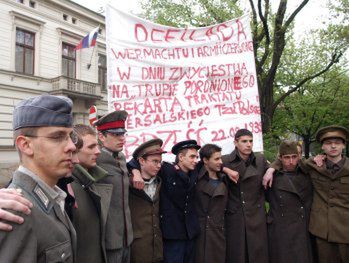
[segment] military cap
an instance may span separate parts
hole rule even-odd
[[[202,147],[198,145],[196,140],[186,140],[178,143],[173,146],[171,152],[175,155],[177,155],[181,150],[186,149],[191,149],[193,148],[197,150],[201,148]]]
[[[45,95],[38,96],[23,100],[17,104],[14,110],[13,115],[13,129],[16,130],[21,128],[30,127],[42,127],[51,126],[68,127],[72,127],[73,121],[72,110],[73,102],[68,98],[63,96]]]
[[[96,121],[94,124],[97,128],[98,131],[105,131],[116,134],[128,132],[125,128],[125,122],[127,118],[128,114],[126,111],[122,110],[120,111],[114,111],[105,115]]]
[[[157,138],[158,139],[153,139],[146,142],[145,142],[136,148],[132,156],[133,156],[133,158],[137,159],[141,157],[145,157],[150,155],[161,154],[165,153],[167,152],[162,150],[163,141],[162,140]]]
[[[330,125],[332,126],[327,126],[319,129],[316,134],[316,140],[321,143],[326,139],[333,138],[339,138],[346,142],[348,137],[349,137],[349,131],[345,128],[341,126],[335,125]]]
[[[281,142],[281,143],[279,147],[279,154],[280,156],[285,155],[294,154],[298,154],[297,143],[298,142],[290,141],[286,141],[288,140]]]

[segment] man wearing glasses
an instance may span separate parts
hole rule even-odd
[[[133,158],[139,162],[141,175],[145,183],[143,190],[141,190],[134,188],[130,188],[130,204],[132,223],[134,234],[134,240],[131,247],[131,263],[143,263],[162,262],[163,256],[163,249],[162,236],[160,228],[159,215],[160,192],[161,184],[161,179],[157,175],[160,170],[162,162],[162,154],[166,152],[161,149],[163,142],[161,139],[152,139],[140,145],[133,153]]]
[[[125,156],[122,152],[125,142],[125,122],[128,115],[126,111],[115,111],[105,115],[95,123],[98,133],[98,137],[101,143],[101,153],[97,160],[97,164],[108,172],[107,176],[98,182],[105,183],[113,185],[111,200],[106,226],[106,250],[108,263],[127,263],[130,259],[130,246],[133,240],[133,235],[129,205],[129,176],[126,164]]]
[[[61,262],[74,262],[74,248],[76,240],[75,230],[64,210],[64,202],[66,195],[60,188],[56,186],[58,180],[72,171],[73,167],[72,155],[76,148],[75,145],[77,137],[73,132],[72,126],[73,118],[71,113],[72,109],[72,101],[66,97],[47,95],[43,95],[21,101],[15,108],[13,116],[14,141],[19,154],[21,164],[14,174],[9,188],[19,189],[23,194],[33,205],[30,216],[23,215],[24,221],[21,225],[14,224],[10,233],[0,232],[0,262],[50,262],[59,258]]]

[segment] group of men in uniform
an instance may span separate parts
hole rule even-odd
[[[281,142],[278,159],[270,166],[261,154],[253,153],[253,134],[245,128],[237,131],[234,138],[235,150],[230,154],[222,156],[220,146],[208,143],[201,148],[195,140],[182,141],[174,145],[170,151],[177,157],[175,163],[162,162],[162,139],[153,139],[142,144],[133,152],[132,159],[128,164],[122,151],[125,141],[127,111],[116,111],[105,115],[95,123],[96,130],[86,125],[73,125],[71,100],[59,96],[43,95],[22,101],[16,107],[13,114],[14,141],[20,157],[20,164],[8,188],[0,190],[0,262],[179,262],[236,262],[240,263],[255,262],[349,262],[349,228],[346,223],[349,218],[349,160],[341,154],[348,138],[348,132],[345,128],[337,126],[326,127],[318,131],[317,139],[322,145],[325,156],[303,162],[298,152],[296,142]],[[262,182],[271,186],[266,192]],[[266,200],[270,204],[267,214],[265,207]]]

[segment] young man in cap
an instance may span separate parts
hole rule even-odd
[[[241,129],[236,132],[234,142],[235,146],[235,150],[230,154],[222,156],[223,165],[239,173],[239,180],[237,184],[233,184],[232,182],[228,181],[228,199],[226,219],[227,255],[226,262],[246,263],[251,262],[268,263],[268,246],[266,221],[265,200],[264,191],[262,185],[262,179],[264,174],[268,167],[267,162],[263,155],[253,153],[253,135],[248,129]]]
[[[218,146],[214,144],[205,144],[200,150],[200,158],[203,165],[199,171],[198,180],[196,187],[196,209],[200,225],[200,234],[196,242],[196,249],[195,262],[200,263],[208,262],[225,263],[226,249],[225,226],[225,214],[228,195],[228,191],[226,185],[226,176],[221,172],[222,164],[221,153],[222,149]]]
[[[199,235],[200,229],[195,209],[195,186],[197,182],[197,172],[195,168],[198,161],[198,150],[200,147],[195,140],[187,140],[178,143],[172,147],[172,152],[176,157],[175,165],[165,162],[162,165],[158,175],[162,180],[162,184],[160,192],[160,224],[163,236],[164,254],[164,262],[169,263],[190,263],[195,261],[195,238]],[[135,169],[139,169],[139,164],[133,160],[128,164],[133,174],[136,174]]]
[[[130,206],[132,223],[134,235],[134,240],[131,246],[131,263],[145,263],[162,262],[163,258],[163,245],[159,219],[159,207],[160,199],[161,179],[157,175],[161,167],[162,161],[162,154],[166,152],[161,149],[163,142],[161,139],[152,139],[140,145],[133,153],[133,158],[139,162],[141,175],[145,182],[143,190],[132,188],[130,188]]]
[[[64,186],[72,201],[66,205],[66,209],[71,218],[73,224],[76,230],[77,236],[77,252],[76,261],[87,263],[107,263],[105,246],[106,224],[112,191],[112,185],[100,183],[100,181],[107,176],[107,172],[96,164],[100,151],[95,131],[90,126],[79,124],[74,126],[74,130],[77,134],[79,138],[79,143],[75,146],[78,148],[76,153],[80,163],[74,165],[74,169],[72,175],[73,182]]]
[[[126,131],[125,126],[127,115],[127,111],[115,111],[105,115],[95,123],[98,131],[98,137],[102,145],[100,154],[97,160],[97,164],[107,171],[109,174],[98,182],[111,184],[113,187],[109,211],[106,226],[106,241],[107,263],[128,263],[130,259],[130,246],[133,240],[133,235],[130,211],[129,206],[129,174],[127,169],[125,156],[122,152],[125,142],[125,135]]]
[[[76,148],[74,144],[76,137],[72,129],[72,101],[66,97],[43,95],[21,101],[15,108],[13,115],[14,140],[21,162],[20,166],[13,176],[12,182],[9,187],[21,189],[24,197],[31,201],[34,205],[30,216],[23,215],[25,219],[22,225],[14,225],[10,233],[0,232],[0,262],[51,262],[59,258],[61,262],[74,262],[74,247],[76,240],[75,231],[69,219],[64,210],[64,201],[66,194],[56,186],[57,181],[71,172],[73,168],[72,155]]]
[[[313,240],[308,230],[311,205],[312,203],[312,187],[310,177],[304,164],[300,158],[298,150],[297,143],[292,141],[283,141],[280,145],[278,158],[280,165],[277,170],[272,188],[269,188],[267,192],[267,199],[270,205],[267,218],[268,226],[268,234],[270,263],[290,263],[294,262],[301,263],[310,263],[314,262],[313,255]]]
[[[314,188],[313,203],[310,218],[309,231],[316,237],[316,241],[318,257],[320,263],[332,263],[349,262],[349,206],[348,202],[349,196],[349,159],[342,155],[349,134],[348,130],[340,126],[328,126],[319,130],[316,135],[316,140],[321,143],[322,149],[326,155],[326,159],[322,167],[318,167],[312,158],[308,159],[306,163],[309,169]]]

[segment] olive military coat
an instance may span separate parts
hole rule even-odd
[[[268,234],[270,257],[270,263],[313,263],[312,239],[308,230],[311,206],[312,202],[312,186],[310,176],[305,171],[304,165],[300,163],[295,172],[285,172],[278,170],[274,176],[272,188],[268,188],[267,199],[270,205],[267,221],[268,223]]]
[[[97,166],[90,169],[88,171],[79,165],[75,165],[72,176],[74,180],[71,185],[73,190],[76,204],[72,209],[72,222],[76,230],[77,236],[77,250],[76,263],[107,263],[105,244],[106,224],[113,186],[110,184],[103,184],[98,182],[98,180],[103,178],[107,175],[106,171]]]
[[[226,256],[226,262],[231,263],[242,263],[249,262],[268,263],[268,247],[265,202],[264,190],[262,184],[262,179],[265,172],[268,167],[266,160],[262,155],[251,153],[249,160],[243,161],[235,149],[231,154],[222,156],[223,165],[239,173],[239,179],[237,184],[229,180],[228,183],[228,198],[226,220],[226,235],[227,239]]]
[[[220,183],[215,187],[211,182],[204,166],[200,170],[196,187],[196,209],[200,226],[200,234],[196,241],[196,247],[195,262],[200,263],[209,263],[213,262],[218,263],[224,263],[225,261],[226,248],[225,227],[225,213],[228,196],[228,192],[224,178],[224,174],[218,173]]]
[[[129,207],[129,177],[124,154],[121,152],[116,156],[106,148],[102,148],[100,154],[97,159],[97,164],[108,172],[107,176],[99,180],[99,183],[107,184],[111,184],[113,187],[109,211],[106,224],[106,248],[108,254],[108,250],[114,250],[130,246],[133,240],[133,235],[130,210]]]
[[[313,201],[310,218],[309,229],[312,234],[328,241],[343,244],[349,244],[349,164],[349,160],[346,156],[345,159],[344,167],[333,175],[326,169],[326,166],[318,167],[311,157],[306,162],[310,174],[314,189]]]
[[[24,223],[20,225],[14,223],[12,232],[0,231],[0,262],[33,263],[62,262],[73,263],[76,240],[76,233],[68,217],[64,214],[56,201],[51,198],[43,188],[30,176],[22,172],[16,171],[13,176],[12,182],[9,187],[22,189],[23,196],[32,202],[34,206],[31,210],[31,215],[21,215],[24,219]]]
[[[160,196],[161,182],[160,178],[157,177],[158,183],[155,195],[152,200],[143,190],[139,190],[134,188],[130,188],[130,207],[134,238],[131,248],[131,263],[144,263],[161,262],[163,259],[163,245],[159,219],[159,208]]]

